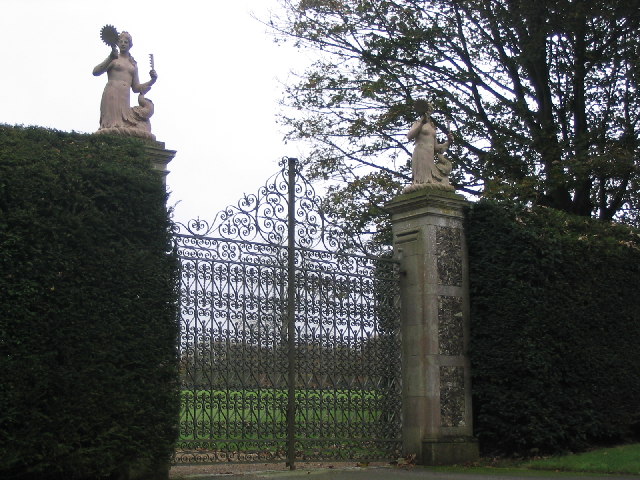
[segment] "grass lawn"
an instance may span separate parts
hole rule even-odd
[[[240,453],[245,454],[286,451],[288,391],[280,389],[265,388],[252,390],[183,390],[178,450],[191,450]],[[325,390],[301,389],[296,391],[296,410],[295,414],[297,449],[309,456],[318,458],[353,455],[358,458],[386,458],[397,454],[399,439],[399,424],[387,420],[392,413],[399,416],[399,412],[386,413],[384,397],[380,392],[372,390]]]
[[[511,460],[491,460],[481,461],[471,466],[428,467],[443,472],[495,475],[508,475],[529,476],[547,475],[555,477],[575,476],[578,472],[586,476],[608,474],[623,474],[640,475],[640,443],[636,443],[582,453],[557,456],[534,460],[521,461]]]
[[[237,439],[274,439],[286,437],[286,423],[287,391],[276,389],[263,389],[259,390],[207,390],[183,391],[182,396],[181,423],[181,440],[194,439],[229,437]],[[311,432],[314,436],[335,435],[335,431],[340,431],[342,436],[353,436],[360,433],[363,438],[371,438],[371,428],[379,428],[379,424],[383,421],[382,396],[379,392],[371,391],[327,390],[297,390],[296,395],[296,422],[299,432]]]
[[[602,449],[576,454],[554,457],[528,462],[524,466],[530,469],[543,470],[603,473],[615,473],[640,475],[640,443]]]

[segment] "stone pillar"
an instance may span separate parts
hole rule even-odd
[[[167,168],[168,163],[175,157],[176,151],[174,150],[166,150],[164,142],[155,141],[149,140],[146,145],[146,150],[154,168],[161,173],[165,187],[166,185],[166,178],[169,172]]]
[[[416,454],[417,464],[440,465],[468,462],[478,458],[478,446],[473,436],[469,358],[466,354],[469,335],[469,300],[468,263],[463,224],[463,210],[468,203],[463,197],[452,192],[429,188],[424,188],[397,197],[387,205],[392,214],[394,250],[401,263],[401,312],[403,356],[403,448],[405,455]]]
[[[171,465],[170,461],[153,464],[144,459],[138,459],[138,461],[133,463],[127,471],[120,473],[122,479],[133,480],[169,480],[169,473]],[[166,189],[166,178],[169,172],[167,168],[168,164],[176,156],[176,151],[166,149],[164,142],[153,140],[145,140],[145,147],[148,157],[154,169],[160,173],[163,183]]]

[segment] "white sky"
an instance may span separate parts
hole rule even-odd
[[[284,156],[298,156],[300,147],[282,142],[283,132],[276,124],[277,103],[292,69],[301,69],[308,61],[302,53],[287,45],[276,45],[266,27],[252,17],[267,18],[269,10],[279,9],[277,0],[132,0],[126,3],[91,0],[0,0],[0,34],[4,40],[3,67],[0,76],[0,123],[34,125],[66,131],[93,132],[99,128],[99,104],[107,75],[94,77],[91,70],[108,55],[110,50],[99,38],[100,28],[107,23],[131,33],[133,38],[132,54],[138,62],[141,82],[149,79],[148,54],[153,52],[158,80],[147,96],[155,103],[155,114],[151,117],[152,131],[170,150],[177,150],[177,155],[169,165],[168,188],[171,193],[169,204],[175,205],[175,219],[184,221],[198,216],[210,221],[218,210],[237,201],[244,192],[253,194],[277,168],[277,161]]]

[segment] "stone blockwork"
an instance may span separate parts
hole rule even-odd
[[[403,342],[403,446],[405,454],[415,454],[418,462],[424,464],[448,464],[474,460],[478,455],[477,444],[472,435],[472,416],[469,362],[466,354],[469,332],[469,306],[468,265],[463,224],[463,209],[468,205],[464,198],[452,192],[425,188],[401,195],[386,206],[391,210],[394,236],[394,250],[401,263],[402,334]]]

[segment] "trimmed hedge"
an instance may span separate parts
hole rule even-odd
[[[529,210],[481,201],[469,211],[467,223],[470,265],[471,305],[471,357],[474,399],[475,429],[484,453],[531,455],[583,449],[588,446],[627,439],[638,433],[640,420],[640,233],[626,227],[568,215],[552,209]]]
[[[169,463],[176,439],[179,408],[177,337],[177,263],[171,251],[170,223],[165,205],[166,193],[159,175],[151,169],[142,143],[135,140],[0,125],[0,479],[88,479],[122,475],[137,467],[153,470]]]

